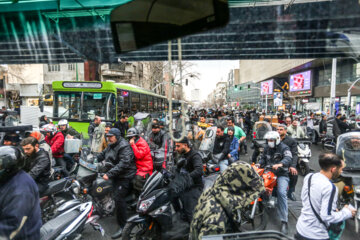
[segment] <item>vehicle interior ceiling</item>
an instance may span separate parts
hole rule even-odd
[[[229,23],[223,27],[182,37],[182,60],[227,60],[250,59],[273,59],[328,58],[339,57],[357,59],[360,53],[360,4],[358,0],[278,0],[274,1],[268,0],[229,0]],[[110,23],[110,13],[116,6],[132,1],[126,0],[91,1],[75,0],[22,0],[16,1],[0,0],[0,43],[1,47],[0,64],[64,63],[83,62],[87,60],[91,60],[101,63],[116,63],[120,61],[166,61],[168,57],[168,43],[164,42],[130,52],[119,54],[115,51]],[[173,38],[172,55],[173,60],[178,60],[177,40]]]

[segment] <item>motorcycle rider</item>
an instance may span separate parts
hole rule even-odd
[[[6,146],[18,146],[18,144],[20,140],[20,136],[18,134],[14,133],[9,133],[5,135],[3,139],[3,145]]]
[[[288,224],[287,226],[288,218],[287,187],[288,189],[289,181],[288,171],[284,170],[292,165],[292,155],[290,150],[288,146],[281,142],[280,135],[275,131],[271,131],[265,134],[264,138],[267,142],[267,146],[266,146],[257,166],[264,167],[268,165],[272,166],[274,173],[277,177],[277,182],[278,214],[280,218],[281,222],[281,232],[287,235],[288,231]]]
[[[69,173],[67,169],[66,162],[64,158],[64,136],[61,132],[57,130],[56,126],[52,124],[47,124],[42,127],[40,131],[44,133],[46,135],[45,137],[45,141],[50,145],[53,156],[55,158],[56,164],[57,165],[63,167],[62,171],[65,176],[69,176]]]
[[[139,134],[136,128],[130,128],[127,132],[126,138],[127,138],[134,153],[136,166],[137,170],[133,186],[136,191],[140,192],[148,177],[152,174],[153,170],[153,160],[151,154],[150,148],[147,142],[143,138],[139,136]]]
[[[124,114],[122,116],[121,114],[120,120],[116,122],[115,121],[114,127],[119,129],[121,133],[121,137],[123,137],[123,139],[126,135],[127,130],[129,129],[128,116]]]
[[[187,188],[183,193],[182,191],[180,198],[183,204],[184,210],[184,217],[187,222],[191,222],[192,217],[194,209],[201,194],[203,187],[202,174],[203,176],[202,160],[201,156],[194,150],[190,146],[188,140],[185,136],[181,141],[177,141],[175,144],[175,150],[186,160],[184,164],[181,168],[180,173],[183,171],[188,173],[192,181],[191,187]]]
[[[227,125],[228,127],[232,126],[234,129],[235,130],[234,135],[238,140],[239,138],[239,144],[243,144],[241,143],[246,140],[246,135],[243,130],[239,127],[235,125],[235,121],[233,117],[229,117],[227,120]],[[228,128],[226,128],[224,132],[226,134],[227,134]]]
[[[101,117],[99,116],[95,116],[94,120],[92,121],[94,122],[91,122],[88,128],[88,134],[90,139],[90,143],[92,140],[93,134],[95,130],[95,128],[99,126],[101,122]]]
[[[38,186],[40,196],[45,190],[46,190],[50,181],[51,169],[51,163],[48,154],[44,150],[39,148],[39,144],[37,140],[33,137],[29,137],[22,140],[20,144],[21,145],[26,157],[26,169],[24,169],[34,180]]]
[[[327,117],[326,115],[322,115],[322,120],[320,121],[319,128],[319,133],[322,135],[326,135],[327,131]]]
[[[303,130],[299,125],[298,127],[299,121],[298,123],[298,119],[295,119],[292,123],[292,125],[291,126],[287,128],[287,132],[289,136],[291,136],[293,138],[306,138],[305,132]]]
[[[81,134],[75,130],[75,129],[71,127],[66,119],[63,119],[58,122],[58,126],[60,130],[64,136],[64,138],[74,139],[73,138],[79,139],[81,138]]]
[[[222,173],[221,177],[217,178],[212,187],[204,191],[201,195],[195,209],[193,218],[190,229],[190,235],[191,239],[202,239],[202,237],[207,235],[226,234],[233,224],[238,222],[238,211],[247,206],[253,201],[259,197],[261,193],[265,191],[263,180],[249,164],[239,160],[227,168],[227,170]]]
[[[296,201],[295,192],[295,188],[297,183],[298,177],[298,173],[296,168],[298,160],[298,155],[297,144],[296,140],[287,135],[287,127],[284,125],[280,124],[277,128],[277,132],[279,133],[281,140],[281,142],[287,145],[290,149],[292,156],[292,163],[290,167],[289,168],[289,186],[288,195],[287,193],[288,198],[292,200],[292,201]]]
[[[215,141],[214,143],[213,154],[218,154],[222,153],[219,160],[220,161],[226,158],[229,152],[230,148],[230,144],[229,139],[224,133],[224,127],[219,125],[217,128]]]
[[[229,151],[228,156],[227,154],[228,162],[223,162],[227,164],[221,164],[220,162],[220,171],[223,172],[227,167],[229,165],[234,162],[238,160],[238,153],[239,141],[234,135],[234,131],[235,133],[234,127],[230,126],[228,128],[228,140],[230,144]]]
[[[292,125],[292,118],[289,116],[285,118],[285,123],[288,128]]]
[[[37,140],[39,144],[39,148],[44,150],[49,156],[50,162],[51,162],[51,166],[55,166],[55,161],[53,157],[50,145],[45,141],[45,138],[43,134],[42,134],[38,131],[33,131],[29,136],[29,137],[33,137]]]
[[[103,177],[104,180],[112,179],[114,184],[115,193],[115,197],[116,213],[117,221],[120,226],[119,230],[114,234],[112,236],[113,239],[119,238],[121,236],[123,228],[126,222],[127,218],[127,206],[125,198],[130,192],[132,187],[132,180],[135,176],[136,172],[136,167],[134,159],[134,154],[130,145],[125,139],[121,137],[121,133],[119,129],[115,128],[111,128],[109,132],[106,135],[108,139],[108,146],[105,150],[101,152],[97,158],[99,163],[103,161],[109,162],[116,166],[106,171],[106,173]]]
[[[151,150],[155,150],[161,148],[162,148],[163,144],[164,144],[166,135],[165,131],[160,129],[160,127],[158,123],[152,125],[152,131],[149,136],[149,140],[150,144],[149,145],[151,149]]]
[[[39,195],[37,186],[33,179],[21,169],[25,166],[25,162],[20,150],[18,148],[10,146],[0,147],[0,226],[0,239],[9,239],[20,240],[24,239],[29,240],[36,240],[40,239],[40,229],[42,224],[41,219],[41,213],[39,201]]]
[[[100,146],[99,152],[101,152],[106,149],[106,148],[108,145],[108,144],[107,140],[106,135],[110,130],[112,128],[112,124],[110,123],[106,123],[104,131],[104,135],[102,140],[102,144]]]

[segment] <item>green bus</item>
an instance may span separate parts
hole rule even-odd
[[[102,121],[111,122],[117,121],[120,114],[122,112],[131,116],[138,112],[161,113],[167,110],[168,106],[168,102],[166,97],[161,95],[156,94],[150,91],[131,84],[116,83],[111,81],[100,82],[80,81],[73,82],[71,81],[54,81],[52,85],[53,91],[53,119],[55,123],[61,119],[67,119],[72,127],[87,137],[88,126],[95,116],[100,116]]]

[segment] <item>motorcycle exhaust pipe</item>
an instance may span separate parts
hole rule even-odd
[[[254,219],[254,217],[256,209],[258,203],[258,199],[257,198],[254,202],[250,217],[250,219]]]

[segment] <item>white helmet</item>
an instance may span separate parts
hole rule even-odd
[[[280,136],[278,132],[274,131],[269,131],[271,132],[267,132],[264,137],[265,140],[274,140],[276,141],[276,145],[279,145],[281,140],[280,141]]]
[[[55,125],[51,124],[47,124],[43,126],[42,126],[40,130],[40,132],[45,134],[49,132],[50,134],[51,132],[52,137],[57,131],[57,129]]]
[[[66,119],[62,119],[58,122],[58,126],[66,125],[66,128],[70,127],[69,126],[68,121]]]

